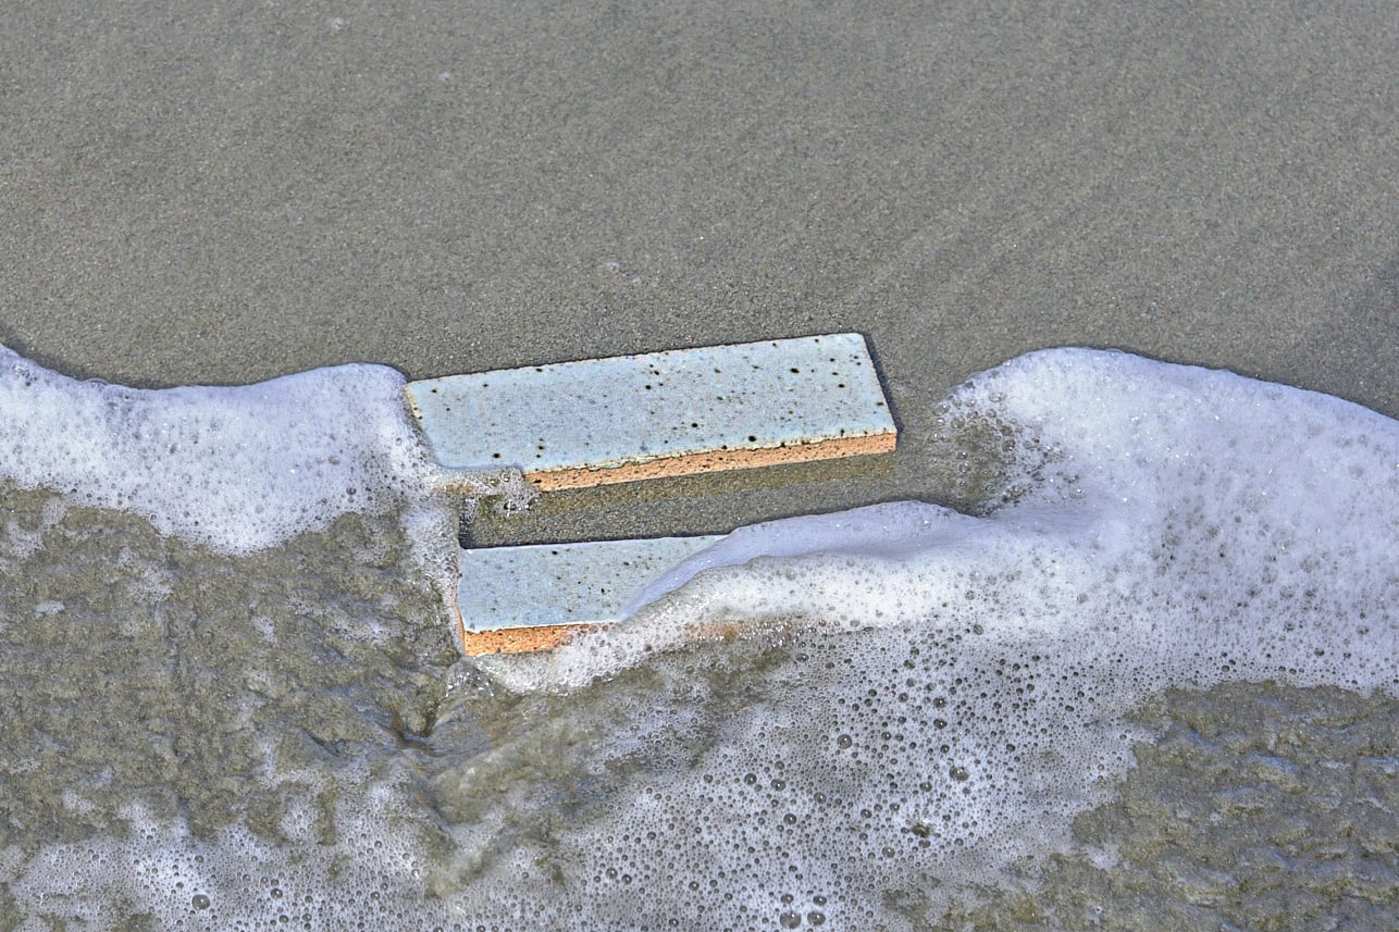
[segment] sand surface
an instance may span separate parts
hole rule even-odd
[[[1389,3],[1215,3],[1185,11],[1146,5],[897,4],[560,6],[553,4],[342,3],[100,6],[66,0],[7,4],[0,23],[0,341],[63,372],[143,385],[243,382],[346,360],[389,362],[414,378],[545,361],[850,329],[869,335],[905,433],[894,461],[569,493],[521,520],[482,524],[481,540],[719,531],[760,518],[911,496],[958,503],[963,495],[955,464],[930,468],[933,404],[964,376],[1032,348],[1069,344],[1117,347],[1320,389],[1399,415],[1399,21]]]
[[[66,373],[145,386],[246,382],[347,360],[391,363],[412,378],[673,347],[858,329],[870,338],[903,432],[895,456],[558,493],[518,517],[485,516],[468,530],[480,543],[716,532],[761,519],[911,496],[964,507],[977,502],[990,457],[936,439],[936,402],[965,377],[1030,349],[1071,344],[1114,347],[1327,391],[1399,417],[1399,21],[1392,2],[1028,3],[598,4],[361,2],[90,5],[76,0],[21,0],[0,6],[0,342]],[[410,838],[448,892],[465,888],[431,834],[488,818],[553,838],[557,801],[661,728],[666,748],[688,722],[704,725],[682,750],[697,754],[751,709],[728,699],[806,668],[772,660],[761,638],[714,649],[710,699],[664,657],[578,697],[499,695],[469,673],[392,519],[354,516],[265,553],[234,559],[198,552],[119,511],[56,507],[51,495],[0,484],[0,503],[18,523],[1,597],[0,684],[22,701],[0,724],[0,810],[24,816],[11,836],[48,846],[126,830],[126,804],[139,799],[160,822],[208,832],[234,822],[272,839],[308,767],[348,806],[367,793],[353,762],[388,763],[433,790],[387,838]],[[1076,852],[1047,864],[1042,896],[988,887],[967,921],[1072,928],[1294,927],[1313,918],[1383,928],[1395,913],[1395,707],[1392,697],[1230,683],[1203,694],[1160,694],[1141,716],[1166,737],[1142,750],[1115,798],[1084,813],[1073,829],[1079,843],[1122,854],[1110,870]],[[353,850],[354,808],[316,823],[315,850]],[[213,908],[235,907],[240,861],[210,857],[208,877],[232,876]],[[619,769],[617,794],[666,777],[666,763]],[[351,888],[383,882],[383,859],[358,853]],[[306,849],[282,848],[256,882],[282,883],[281,861]],[[435,910],[416,875],[397,901]],[[22,914],[0,876],[0,927]],[[204,910],[212,887],[189,885],[175,899]],[[885,907],[919,919],[934,907],[891,899]],[[277,773],[265,774],[267,736],[279,742]],[[111,860],[117,890],[137,875]]]

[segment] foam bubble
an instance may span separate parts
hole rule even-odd
[[[956,883],[1017,882],[1006,865],[1068,845],[1070,819],[1104,796],[1132,762],[1130,709],[1158,690],[1251,679],[1399,692],[1399,577],[1389,551],[1399,532],[1399,423],[1336,399],[1207,370],[1161,364],[1117,353],[1065,350],[1030,354],[975,379],[952,396],[949,423],[993,425],[1015,439],[1004,505],[979,518],[912,501],[745,527],[654,582],[630,622],[538,658],[489,658],[486,666],[512,687],[595,696],[599,683],[637,664],[662,677],[663,686],[607,712],[634,744],[614,755],[579,755],[588,778],[605,779],[635,753],[651,754],[651,767],[597,803],[594,822],[548,842],[518,842],[531,857],[501,858],[483,872],[493,885],[546,884],[552,864],[578,926],[693,925],[925,927]],[[469,797],[536,753],[523,738],[459,775],[455,792]],[[460,833],[464,876],[474,876],[507,831],[505,820]],[[518,793],[509,800],[515,816],[543,803]]]
[[[121,814],[129,826],[127,838],[49,845],[10,880],[10,892],[22,901],[42,904],[38,912],[52,920],[108,928],[121,925],[132,916],[143,916],[160,928],[246,929],[285,926],[296,928],[413,927],[415,922],[447,919],[445,903],[426,910],[419,902],[410,919],[405,908],[423,886],[424,869],[418,838],[402,824],[403,792],[395,785],[382,783],[375,791],[338,808],[338,831],[333,839],[316,839],[317,816],[313,802],[292,811],[279,827],[284,840],[257,835],[243,826],[230,826],[207,838],[195,837],[180,821],[155,818],[139,804],[128,805]]]
[[[295,921],[314,926],[639,928],[929,928],[956,884],[1026,883],[1013,866],[1072,843],[1071,819],[1107,796],[1133,761],[1132,742],[1148,736],[1128,713],[1159,690],[1252,679],[1399,693],[1399,576],[1390,554],[1399,530],[1399,423],[1338,400],[1217,372],[1080,349],[1027,355],[971,380],[948,401],[947,431],[994,427],[1013,443],[1002,503],[978,517],[912,501],[747,527],[656,582],[630,622],[537,658],[487,658],[490,683],[463,662],[440,719],[461,722],[494,707],[485,696],[503,684],[516,690],[479,744],[433,736],[389,759],[408,772],[400,783],[345,778],[331,841],[318,840],[314,794],[327,778],[314,767],[293,775],[268,765],[264,779],[307,787],[307,804],[289,806],[278,845],[234,825],[215,839],[193,839],[176,818],[158,823],[133,812],[134,837],[49,847],[13,860],[14,895],[29,913],[112,921],[137,912],[192,925]],[[1295,781],[1283,760],[1249,759],[1268,781]],[[311,914],[281,907],[293,883],[296,897],[317,897]],[[408,519],[410,528],[438,526],[431,512]]]
[[[1058,350],[1029,354],[979,376],[953,394],[947,414],[950,420],[991,422],[1014,433],[1017,443],[1008,484],[1012,502],[980,518],[924,503],[898,502],[829,515],[804,516],[742,528],[654,581],[638,597],[633,621],[555,652],[545,664],[494,662],[493,669],[525,688],[577,686],[636,662],[659,648],[683,644],[707,624],[725,626],[763,618],[837,619],[844,628],[927,625],[949,614],[975,624],[989,638],[1044,634],[1063,639],[1089,634],[1110,614],[1116,627],[1154,641],[1168,628],[1172,645],[1232,649],[1260,658],[1264,643],[1276,651],[1271,667],[1282,671],[1323,632],[1351,661],[1329,674],[1351,686],[1392,684],[1399,579],[1384,549],[1399,533],[1399,424],[1379,414],[1329,396],[1258,382],[1231,373],[1158,363],[1114,351]]]
[[[79,381],[45,369],[0,346],[0,475],[26,487],[56,489],[78,504],[130,510],[149,519],[159,530],[236,554],[270,546],[306,529],[322,529],[341,513],[382,508],[392,495],[427,486],[433,471],[407,417],[401,395],[404,378],[394,370],[383,366],[351,365],[292,375],[253,385],[140,390],[94,381]]]

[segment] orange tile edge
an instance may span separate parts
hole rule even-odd
[[[897,443],[897,430],[880,433],[761,448],[706,451],[596,468],[575,468],[525,473],[525,477],[542,491],[552,491],[705,473],[880,454],[894,451]]]

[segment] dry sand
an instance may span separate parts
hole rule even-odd
[[[389,362],[414,378],[536,362],[847,329],[869,335],[906,433],[895,462],[573,493],[522,520],[479,530],[489,540],[718,531],[757,518],[911,496],[958,502],[954,472],[926,467],[933,404],[964,376],[1032,348],[1069,344],[1107,346],[1289,382],[1399,414],[1399,26],[1391,4],[1236,3],[1169,11],[1154,5],[890,4],[597,6],[509,3],[485,10],[432,2],[101,6],[39,1],[5,5],[0,20],[0,342],[69,373],[143,385],[248,381],[345,360]]]

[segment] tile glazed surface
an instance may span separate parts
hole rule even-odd
[[[408,400],[440,465],[455,468],[518,466],[541,486],[555,488],[892,450],[896,428],[862,335],[836,334],[553,364],[411,382],[407,387]],[[608,471],[634,469],[644,463],[661,467],[609,476]]]

